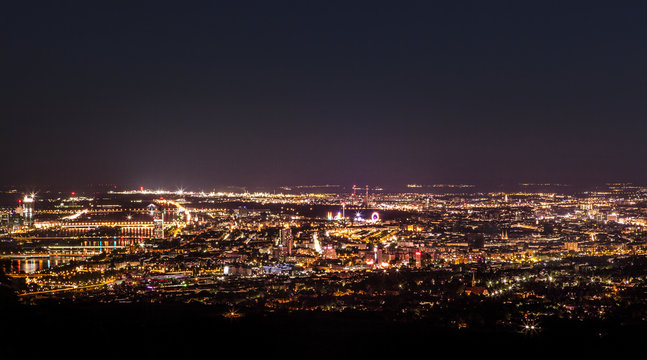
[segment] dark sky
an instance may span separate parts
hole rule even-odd
[[[192,3],[153,1],[134,6],[132,2],[57,2],[15,1],[0,8],[1,74],[0,112],[3,155],[0,183],[74,185],[111,182],[123,185],[204,188],[223,185],[356,184],[399,185],[409,183],[460,182],[482,184],[529,182],[595,183],[605,181],[647,182],[647,8],[640,3],[544,1],[404,2],[267,1],[255,3],[241,1]]]

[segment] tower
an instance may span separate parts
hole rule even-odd
[[[154,222],[153,231],[153,238],[158,239],[164,239],[164,212],[159,210],[158,208],[151,204],[149,207],[150,212],[153,217],[153,224]]]
[[[158,218],[154,219],[154,223],[153,236],[156,239],[164,239],[164,226],[163,215],[162,215]]]
[[[374,252],[374,262],[375,266],[380,266],[382,263],[383,256],[383,252],[382,249],[381,249],[376,246],[375,246],[373,250]]]
[[[368,208],[369,206],[369,187],[370,186],[366,185],[365,203],[365,207]]]
[[[322,253],[322,249],[321,244],[319,241],[317,232],[314,232],[312,236],[313,246],[314,250],[319,253]]]
[[[293,238],[291,228],[287,227],[288,228],[282,228],[280,232],[280,245],[287,249],[287,251],[288,255],[292,255],[293,242]]]
[[[22,212],[23,210],[24,224],[30,228],[33,224],[34,199],[34,194],[30,195],[25,195],[23,199]]]

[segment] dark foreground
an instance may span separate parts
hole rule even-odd
[[[322,313],[317,312],[249,314],[233,319],[225,317],[221,311],[202,306],[186,305],[119,304],[106,305],[74,304],[70,305],[8,305],[2,307],[2,332],[0,358],[11,356],[26,358],[49,356],[68,358],[118,357],[123,358],[185,357],[200,355],[216,358],[258,357],[315,358],[385,357],[406,358],[410,355],[425,358],[448,356],[460,358],[478,356],[518,358],[574,355],[572,356],[611,354],[617,357],[642,349],[647,335],[647,328],[641,324],[617,325],[594,322],[589,323],[557,320],[552,323],[545,323],[542,331],[534,334],[439,328],[422,320],[404,322],[375,313],[358,312]]]

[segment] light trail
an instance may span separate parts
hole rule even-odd
[[[78,218],[82,215],[88,213],[89,211],[88,209],[84,209],[72,215],[68,216],[62,218],[62,220],[74,220]]]

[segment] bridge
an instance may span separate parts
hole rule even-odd
[[[43,248],[50,250],[60,250],[81,249],[124,249],[128,247],[121,245],[64,245],[52,245],[50,246],[46,246]]]
[[[11,259],[45,258],[55,256],[78,256],[97,255],[107,250],[126,249],[128,246],[118,245],[53,245],[49,246],[43,246],[42,248],[46,252],[35,253],[13,254],[8,254],[0,255],[0,258]]]
[[[35,224],[36,227],[44,229],[54,227],[59,227],[65,229],[95,229],[101,227],[110,227],[133,228],[153,228],[155,223],[151,222],[134,222],[130,221],[122,222],[68,222],[54,221],[52,222],[42,222]]]
[[[90,255],[97,255],[102,252],[92,252],[90,253],[69,253],[65,254],[61,253],[40,253],[20,254],[4,255],[0,255],[0,259],[34,259],[54,257],[60,256],[71,257],[82,257]]]
[[[78,221],[83,215],[93,213],[104,213],[121,212],[125,209],[80,209],[71,215],[62,217],[59,221],[50,221],[38,222],[33,225],[37,228],[42,229],[57,228],[63,230],[69,230],[79,232],[96,229],[103,227],[110,227],[119,228],[123,231],[132,233],[145,232],[152,232],[156,227],[156,217],[148,221]],[[177,213],[183,213],[185,218],[179,221],[175,220],[170,222],[162,222],[162,226],[175,226],[182,227],[188,225],[191,220],[191,212],[181,204],[172,200],[157,199],[152,201],[163,207],[173,206],[177,209]],[[156,207],[152,204],[146,209],[136,209],[137,212],[143,212],[149,210],[154,215],[150,207]]]

